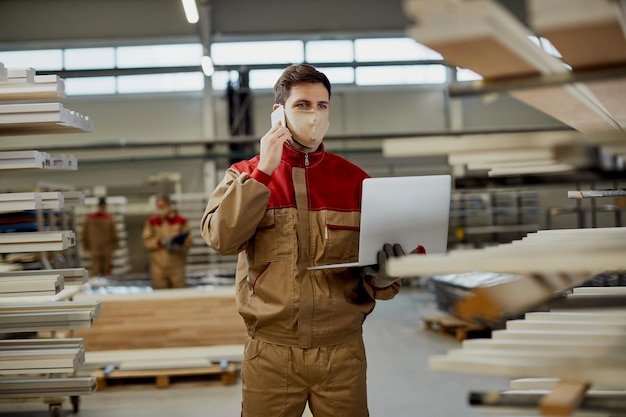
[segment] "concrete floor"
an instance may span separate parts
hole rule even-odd
[[[437,311],[432,294],[424,290],[405,286],[395,300],[379,302],[375,310],[366,321],[364,334],[368,360],[368,384],[370,413],[372,417],[405,417],[417,415],[427,417],[452,417],[479,416],[480,414],[467,405],[467,393],[472,390],[508,389],[508,380],[497,378],[434,372],[429,370],[427,362],[430,357],[461,345],[453,338],[422,330],[423,324],[421,318]],[[81,397],[80,410],[78,414],[72,414],[70,404],[65,402],[66,416],[89,417],[141,417],[200,416],[223,417],[240,415],[241,385],[239,380],[234,386],[206,386],[175,384],[167,389],[131,389],[123,391],[119,389],[97,392],[90,396]],[[0,404],[0,417],[47,417],[49,413],[45,405],[38,401],[21,404]]]

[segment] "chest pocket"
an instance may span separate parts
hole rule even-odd
[[[266,212],[258,226],[254,238],[254,261],[258,263],[263,263],[285,261],[290,261],[295,259],[297,250],[295,239],[295,224],[292,211],[288,210],[281,211],[271,210]]]
[[[325,263],[335,263],[354,262],[358,261],[359,236],[360,226],[360,212],[338,212],[328,211],[326,214],[326,222],[324,234],[324,259]]]

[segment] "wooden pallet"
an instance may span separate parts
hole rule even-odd
[[[451,336],[455,337],[458,341],[462,341],[476,335],[483,336],[491,332],[487,326],[471,323],[452,316],[446,316],[440,315],[423,318],[424,326],[424,330],[433,331],[443,335]]]
[[[184,381],[188,382],[192,379],[195,383],[201,378],[203,382],[215,382],[219,381],[223,385],[233,385],[236,380],[238,369],[236,364],[230,363],[225,369],[218,365],[207,367],[198,368],[178,369],[140,370],[115,370],[107,375],[105,375],[103,370],[94,371],[91,375],[96,378],[97,390],[101,391],[116,386],[127,388],[131,385],[147,387],[166,388],[170,387],[172,383],[179,381]],[[146,381],[151,381],[147,386]]]

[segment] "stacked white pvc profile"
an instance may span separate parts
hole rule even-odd
[[[48,330],[48,331],[86,328],[90,328],[93,323],[93,315],[87,310],[83,311],[51,312],[43,313],[26,313],[0,314],[0,333],[30,332]]]
[[[49,275],[6,277],[0,277],[0,298],[5,297],[25,297],[47,295],[55,295],[64,289],[64,281],[62,275]]]
[[[0,100],[14,100],[41,99],[60,98],[65,97],[64,82],[57,75],[47,76],[32,76],[34,70],[31,68],[7,68],[7,76],[6,81],[0,82]]]
[[[89,131],[93,131],[93,126],[90,118],[72,110],[65,109],[61,103],[28,103],[24,104],[8,104],[0,105],[0,133],[4,128],[14,130],[20,128],[30,129],[54,127],[57,126],[71,127]],[[4,88],[0,86],[0,91]]]
[[[0,82],[4,82],[8,81],[8,71],[6,67],[5,67],[3,63],[0,63]]]
[[[86,301],[82,302],[78,301],[58,301],[54,302],[17,304],[4,304],[0,302],[0,316],[7,314],[47,313],[87,312],[94,319],[98,317],[100,313],[100,302],[96,301]]]
[[[33,331],[48,331],[72,329],[87,328],[91,327],[93,322],[99,314],[100,306],[99,302],[84,303],[64,302],[60,302],[17,304],[4,304],[0,305],[0,333],[30,332]]]
[[[71,396],[88,395],[94,392],[96,388],[96,379],[91,377],[85,377],[81,378],[23,379],[0,380],[0,398],[17,398],[63,396]]]
[[[0,169],[24,169],[35,168],[39,169],[50,168],[51,164],[51,156],[47,153],[34,150],[28,150],[24,151],[8,151],[0,152]]]
[[[74,232],[70,230],[62,231],[27,232],[21,233],[4,233],[0,234],[0,253],[38,252],[45,251],[60,251],[68,248],[76,244],[76,238]]]
[[[36,72],[34,68],[26,67],[11,67],[7,69],[7,74],[8,82],[13,83],[35,83]]]
[[[6,376],[0,380],[0,398],[33,397],[56,395],[72,395],[91,394],[95,388],[95,378],[41,378],[33,379],[35,375],[39,375],[50,372],[56,372],[62,369],[64,373],[76,373],[78,367],[84,363],[85,357],[83,340],[79,338],[52,338],[48,339],[16,339],[0,340],[0,373]]]
[[[0,212],[8,212],[41,209],[57,209],[81,206],[84,204],[84,193],[76,191],[66,191],[58,192],[39,192],[17,193],[4,193],[0,194]]]
[[[62,154],[51,154],[51,169],[66,170],[77,170],[77,161],[76,157],[72,155]]]
[[[49,348],[44,350],[42,349],[30,350],[24,349],[20,350],[0,351],[0,375],[16,375],[54,373],[74,373],[77,369],[85,360],[85,353],[83,348]]]
[[[16,277],[25,276],[44,275],[57,274],[63,276],[64,285],[81,285],[87,283],[88,277],[87,270],[83,268],[67,268],[65,269],[35,270],[0,272],[0,277]]]
[[[6,193],[0,194],[0,212],[9,212],[29,210],[36,210],[42,208],[42,201],[40,193]]]
[[[0,351],[19,350],[25,349],[30,350],[34,350],[80,348],[84,349],[83,338],[43,338],[41,339],[12,339],[0,340]]]
[[[47,209],[57,209],[81,206],[84,204],[84,196],[83,192],[75,191],[63,191],[61,192],[41,192],[37,193],[41,196],[42,202],[42,208]]]

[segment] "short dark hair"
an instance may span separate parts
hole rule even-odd
[[[98,204],[99,206],[106,205],[107,203],[106,198],[104,197],[100,197],[98,200]]]
[[[167,194],[160,194],[159,196],[158,194],[156,201],[162,201],[169,205],[172,205],[172,201],[171,197]]]
[[[295,64],[286,68],[274,85],[275,103],[284,105],[289,95],[290,89],[294,86],[310,83],[322,83],[327,90],[330,98],[331,94],[331,86],[330,82],[325,74],[319,71],[312,66],[307,64]]]

